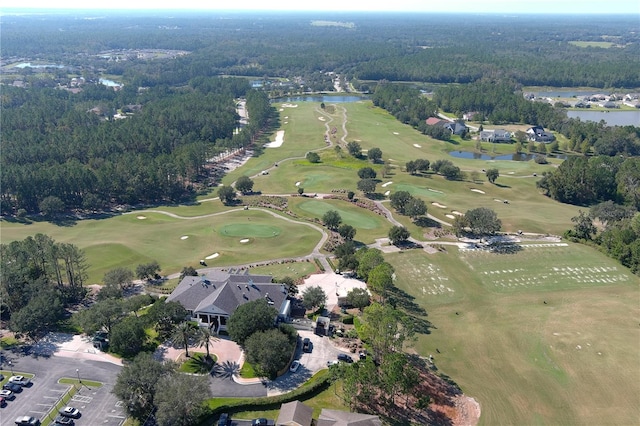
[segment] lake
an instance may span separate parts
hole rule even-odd
[[[122,84],[114,81],[112,80],[100,78],[99,80],[100,84],[102,84],[109,87],[118,87],[122,86]]]
[[[14,66],[17,68],[22,68],[20,69],[29,68],[39,69],[50,68],[56,68],[61,69],[65,67],[64,65],[48,64],[37,64],[25,63],[21,63]]]
[[[570,118],[579,118],[583,121],[591,121],[598,122],[603,120],[610,126],[624,126],[629,125],[636,126],[640,126],[640,109],[632,111],[600,111],[578,110],[568,110],[566,115]]]

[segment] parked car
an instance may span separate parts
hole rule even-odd
[[[4,397],[0,396],[0,407],[2,407],[6,405],[6,399]]]
[[[69,417],[67,417],[60,415],[56,417],[54,421],[54,424],[59,425],[73,426],[74,424],[74,420]]]
[[[17,384],[21,386],[28,386],[30,383],[30,379],[26,377],[18,375],[14,376],[11,376],[8,381],[8,382]]]
[[[23,387],[15,383],[7,382],[2,387],[3,390],[9,390],[15,393],[21,392]]]
[[[19,417],[15,420],[15,424],[18,425],[35,426],[39,426],[40,424],[40,420],[34,417],[28,416],[21,416],[23,417]]]
[[[80,414],[79,410],[73,407],[67,406],[59,410],[59,412],[62,416],[74,418],[79,418]]]
[[[8,390],[0,390],[0,396],[5,398],[7,400],[11,400],[15,399],[15,395],[12,391]]]
[[[311,353],[312,351],[312,344],[309,338],[304,338],[302,348],[303,348],[303,352]]]
[[[333,365],[337,365],[339,362],[336,360],[331,360],[327,361],[327,366],[330,367]]]
[[[343,354],[339,354],[337,357],[339,361],[347,362],[348,363],[352,363],[353,361],[353,360],[349,355]]]
[[[257,418],[252,420],[252,426],[264,426],[268,425],[268,420],[265,418]]]
[[[292,372],[296,372],[300,365],[300,362],[298,360],[294,360],[291,365],[289,370]]]
[[[366,351],[360,351],[359,353],[359,357],[361,360],[366,359],[367,353]]]
[[[218,426],[228,426],[230,418],[229,417],[228,413],[222,413],[219,418],[218,421]]]

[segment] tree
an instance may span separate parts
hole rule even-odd
[[[211,391],[207,377],[174,373],[166,376],[159,379],[156,388],[154,400],[157,407],[157,411],[155,416],[158,426],[188,426],[197,424],[202,415],[206,412],[205,401],[211,398]]]
[[[148,353],[141,353],[134,358],[130,363],[126,363],[118,375],[112,392],[116,395],[119,400],[123,401],[127,413],[138,420],[145,420],[155,409],[155,398],[158,381],[163,377],[170,376],[175,368],[173,363],[162,363],[154,359],[152,354]]]
[[[106,272],[104,276],[103,281],[106,286],[112,285],[124,290],[131,287],[133,284],[134,273],[129,269],[125,268],[116,268]]]
[[[396,352],[402,352],[405,342],[413,338],[414,332],[410,318],[400,312],[389,305],[383,305],[376,303],[372,303],[369,307],[365,308],[363,314],[362,339],[371,345],[374,360],[378,365],[382,363],[386,355]]]
[[[441,170],[444,166],[453,166],[453,164],[450,160],[446,160],[440,159],[431,164],[431,169],[436,173],[442,173]]]
[[[465,217],[473,233],[480,235],[492,235],[501,229],[501,222],[497,217],[496,213],[491,209],[483,207],[470,210],[465,213]]]
[[[376,163],[380,161],[382,158],[383,153],[382,152],[380,148],[375,147],[370,149],[369,149],[367,153],[367,157],[372,163]]]
[[[190,276],[198,276],[198,272],[197,271],[194,267],[190,266],[184,266],[180,274],[179,280],[182,281],[185,277]]]
[[[444,165],[439,169],[441,174],[448,180],[461,180],[463,176],[460,168],[456,166],[452,165]]]
[[[384,259],[380,250],[374,248],[370,248],[364,247],[356,252],[356,258],[358,262],[357,270],[358,274],[365,282],[368,280],[369,272],[378,265],[384,262]]]
[[[218,197],[219,197],[223,204],[228,205],[234,204],[236,200],[236,191],[230,186],[223,186],[219,188],[218,193]]]
[[[319,163],[320,161],[320,157],[317,153],[309,151],[306,155],[306,159],[311,163]]]
[[[607,225],[632,217],[636,212],[633,207],[616,204],[613,201],[609,200],[602,203],[600,203],[591,207],[589,212],[589,216],[600,220],[603,224]]]
[[[231,316],[227,322],[227,330],[231,339],[243,347],[248,337],[254,333],[261,331],[265,331],[274,327],[276,317],[278,313],[277,309],[270,305],[263,296],[259,299],[240,305]]]
[[[346,256],[355,254],[356,250],[356,249],[355,245],[353,241],[345,241],[345,242],[335,247],[334,252],[332,253],[334,253],[336,257],[341,258]]]
[[[362,312],[363,309],[370,304],[370,298],[369,294],[366,289],[359,288],[355,288],[347,293],[346,300],[349,305],[359,309]]]
[[[39,208],[43,215],[48,217],[52,217],[63,212],[65,208],[64,202],[59,198],[55,196],[49,196],[40,201]]]
[[[416,159],[414,162],[415,170],[419,172],[424,173],[428,172],[430,165],[430,164],[429,160],[425,159]]]
[[[360,158],[362,154],[362,150],[360,144],[354,141],[347,143],[347,149],[350,155],[356,158]]]
[[[198,333],[198,326],[194,323],[190,321],[184,321],[177,326],[174,330],[172,337],[172,341],[179,341],[185,349],[185,356],[189,357],[188,349],[190,341],[196,337]]]
[[[329,210],[323,215],[322,220],[325,226],[329,229],[334,231],[337,230],[342,220],[340,215],[337,211],[333,210]]]
[[[421,199],[412,197],[406,205],[405,208],[405,214],[415,220],[417,217],[425,215],[427,211],[427,207],[425,202]]]
[[[113,284],[109,284],[101,287],[95,299],[99,301],[111,298],[116,299],[121,299],[123,296],[123,292],[120,286]]]
[[[398,213],[403,214],[405,213],[405,207],[409,201],[413,198],[408,191],[401,191],[403,190],[392,193],[390,197],[390,203],[391,207],[395,209]]]
[[[394,226],[388,231],[388,236],[392,244],[396,245],[401,244],[407,241],[410,237],[410,233],[405,227],[399,226]]]
[[[338,228],[338,233],[347,241],[352,241],[356,234],[356,230],[353,226],[346,224],[341,224]]]
[[[405,168],[406,172],[410,173],[411,175],[415,175],[415,174],[417,170],[417,165],[414,159],[405,164]]]
[[[486,175],[489,182],[493,184],[499,176],[499,170],[496,168],[491,168],[486,170]]]
[[[366,194],[370,194],[375,192],[376,186],[376,181],[373,179],[361,179],[357,184],[357,189],[365,193]]]
[[[355,195],[356,194],[352,191],[349,191],[348,190],[347,195],[348,200],[352,201]]]
[[[291,336],[284,333],[279,329],[274,328],[269,330],[254,333],[246,340],[246,346],[247,360],[258,370],[259,374],[275,379],[277,373],[285,367],[290,360],[295,348],[295,336],[292,340]]]
[[[155,324],[155,328],[159,338],[164,340],[169,338],[172,335],[176,325],[184,321],[187,316],[187,312],[181,304],[177,302],[167,302],[163,299],[158,299],[149,309],[146,316],[149,322]]]
[[[235,184],[235,188],[243,194],[247,194],[251,193],[253,188],[254,184],[253,180],[247,176],[243,175],[238,178]]]
[[[359,178],[362,179],[375,179],[377,175],[374,169],[370,167],[364,167],[359,169],[357,173]]]
[[[580,239],[587,240],[591,240],[592,236],[596,234],[597,230],[592,221],[591,217],[581,210],[579,210],[579,215],[571,218],[571,222],[575,223],[572,235]]]
[[[303,305],[308,309],[313,309],[317,307],[325,306],[327,300],[327,296],[323,289],[319,286],[312,286],[304,289],[302,293]]]
[[[143,321],[142,319],[134,316],[129,316],[114,324],[109,335],[109,346],[112,351],[125,357],[129,357],[138,354],[143,347],[146,337]]]
[[[299,195],[303,195],[304,191],[304,188],[302,187],[298,187],[297,191]]]
[[[47,330],[63,317],[64,313],[64,307],[56,291],[52,288],[46,288],[38,293],[30,299],[26,306],[12,314],[9,328],[13,331],[19,334],[25,335],[34,342]]]
[[[454,234],[458,237],[461,237],[464,233],[465,229],[469,227],[469,223],[468,219],[464,216],[462,216],[456,215],[456,216],[453,221],[452,226]]]
[[[111,334],[112,326],[125,316],[124,305],[122,299],[114,299],[110,298],[104,300],[98,301],[89,308],[85,310],[80,311],[74,315],[75,322],[83,329],[86,334],[91,334],[100,330],[104,330]]]
[[[376,266],[369,272],[367,280],[368,287],[373,291],[381,296],[383,300],[385,300],[388,292],[393,286],[393,281],[394,269],[388,262],[382,262]]]
[[[293,278],[289,276],[286,276],[281,279],[272,282],[278,282],[284,285],[287,291],[287,295],[290,297],[295,297],[298,293],[298,287]]]
[[[144,280],[150,280],[155,277],[157,273],[161,270],[160,266],[157,261],[152,261],[146,264],[139,264],[136,268],[136,275],[139,279]]]
[[[210,346],[212,342],[220,341],[219,339],[212,334],[210,328],[206,327],[199,327],[198,332],[195,337],[196,337],[196,344],[200,347],[205,346],[206,350],[206,358],[211,360],[210,353]]]

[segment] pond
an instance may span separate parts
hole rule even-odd
[[[288,103],[299,102],[336,103],[345,103],[356,102],[369,99],[369,97],[365,95],[304,95],[300,96],[296,96],[279,98],[273,100],[272,102],[278,102],[276,103],[284,102]]]
[[[56,68],[61,69],[66,67],[64,65],[50,64],[32,64],[29,62],[24,62],[26,63],[22,63],[15,65],[17,66],[14,67],[23,69],[26,68],[41,69],[48,68]]]
[[[122,84],[114,81],[112,80],[100,78],[99,80],[100,84],[102,84],[109,87],[118,87],[122,86]]]
[[[537,154],[523,153],[518,154],[518,153],[499,155],[492,156],[488,154],[483,154],[475,152],[461,151],[450,151],[448,154],[456,158],[470,159],[483,160],[495,160],[518,161],[528,161],[533,159]],[[547,157],[553,158],[566,159],[568,156],[561,154],[559,155],[550,155]]]
[[[633,111],[601,111],[579,110],[571,110],[567,111],[567,116],[570,118],[579,118],[583,121],[590,121],[599,122],[603,120],[610,126],[624,126],[629,125],[636,126],[640,126],[640,109]]]

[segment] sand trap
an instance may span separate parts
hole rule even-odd
[[[297,187],[300,186],[301,182],[299,181],[295,183],[296,188]]]
[[[443,194],[443,191],[432,189],[431,188],[427,188],[427,190],[433,192]]]
[[[299,106],[296,104],[284,103],[286,104],[281,104],[282,108],[296,108]]]
[[[455,216],[451,214],[447,214],[445,215],[447,218],[454,219],[455,219]]]
[[[385,196],[389,196],[390,195],[390,191],[389,190],[384,193]]]
[[[282,145],[284,141],[284,137],[285,131],[283,130],[278,130],[276,134],[276,138],[274,142],[270,142],[264,145],[267,148],[279,148],[277,147],[283,146]]]
[[[285,116],[284,119],[289,119],[289,117],[287,116]]]
[[[188,236],[184,235],[186,236],[181,236],[180,238],[181,240],[185,240],[189,238],[189,236]]]
[[[394,182],[390,181],[388,182],[387,182],[381,185],[381,187],[386,187]]]
[[[213,253],[213,254],[206,257],[205,259],[209,260],[212,259],[217,258],[219,255],[219,253]]]
[[[240,243],[247,243],[251,240],[247,239],[242,239],[241,238]]]
[[[413,146],[417,148],[421,148],[421,145],[417,144],[413,144]]]
[[[397,132],[393,132],[394,135],[399,135],[399,133]]]
[[[440,208],[446,208],[448,207],[437,202],[432,202],[432,206],[433,205]]]
[[[325,117],[319,117],[317,118],[321,121],[326,121]]]
[[[145,216],[137,216],[137,219],[142,220],[147,219],[147,217]]]
[[[284,123],[285,125],[288,124],[288,121],[285,121]]]
[[[464,214],[456,210],[454,210],[453,209],[452,214],[459,216],[464,216]]]
[[[498,199],[494,199],[494,201],[498,202],[502,202],[502,200]]]
[[[485,194],[485,191],[483,191],[479,189],[472,188],[471,191],[478,193]]]
[[[284,111],[284,110],[285,109],[281,108],[277,111],[281,112]]]

